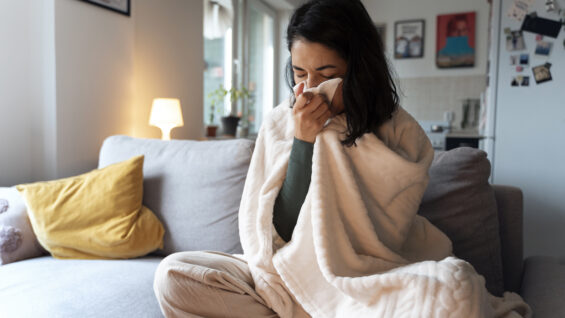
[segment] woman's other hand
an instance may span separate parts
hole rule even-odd
[[[307,142],[314,143],[317,135],[323,128],[326,121],[333,116],[332,112],[326,99],[321,95],[308,92],[303,93],[304,87],[304,83],[300,83],[298,88],[295,93],[296,101],[293,107],[293,115],[295,127],[295,138]]]

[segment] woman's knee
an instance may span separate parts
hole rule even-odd
[[[190,261],[190,254],[196,254],[199,252],[181,252],[172,254],[164,258],[159,264],[156,270],[154,278],[154,290],[158,298],[165,292],[170,293],[175,286],[179,286],[178,281],[181,280],[185,281],[186,285],[188,278],[182,279],[182,272],[187,270],[194,265]],[[189,286],[185,285],[185,288]]]

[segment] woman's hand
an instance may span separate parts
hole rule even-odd
[[[304,87],[304,83],[300,83],[296,93],[296,101],[293,107],[293,115],[295,126],[295,138],[308,142],[314,143],[317,135],[322,129],[326,121],[333,116],[332,112],[327,101],[323,96],[318,94],[316,95],[310,92],[303,93]]]

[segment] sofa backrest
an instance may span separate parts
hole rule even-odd
[[[141,139],[123,136],[113,136],[106,139],[100,153],[99,168],[141,154],[145,155],[144,170],[144,204],[156,213],[166,230],[162,255],[180,251],[197,250],[213,250],[231,253],[242,253],[238,230],[238,209],[254,145],[253,141],[241,139],[218,141],[206,141]],[[514,290],[519,287],[522,254],[521,209],[507,209],[517,204],[512,202],[516,199],[521,202],[521,193],[507,192],[508,188],[495,188],[501,198],[497,200],[493,187],[488,183],[490,164],[484,152],[474,148],[458,148],[444,152],[436,152],[430,171],[430,181],[422,201],[419,213],[428,219],[452,240],[454,254],[472,264],[478,273],[484,276],[488,290],[495,295],[500,295],[503,290]],[[503,249],[504,264],[501,255],[501,245]]]
[[[238,211],[244,184],[251,158],[254,145],[253,141],[241,139],[214,141],[203,141],[181,140],[164,141],[156,139],[143,139],[124,136],[112,136],[105,140],[100,151],[99,168],[140,155],[144,155],[144,190],[143,203],[158,216],[165,228],[164,249],[156,252],[161,255],[167,255],[175,252],[195,250],[212,250],[230,253],[242,253],[238,229]]]
[[[485,152],[473,148],[464,147],[442,152],[436,152],[434,159],[429,171],[430,181],[421,203],[419,213],[445,233],[452,241],[454,255],[469,262],[479,274],[484,276],[488,290],[495,295],[501,295],[504,290],[504,284],[499,231],[499,226],[495,193],[488,181],[490,174],[491,167]]]

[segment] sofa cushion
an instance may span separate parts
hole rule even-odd
[[[430,171],[430,181],[422,201],[419,214],[427,218],[450,238],[453,244],[453,252],[456,256],[469,262],[479,274],[483,275],[486,281],[486,287],[493,295],[501,295],[504,289],[497,208],[494,191],[487,181],[490,175],[490,165],[485,152],[473,148],[463,147],[444,152],[436,152]]]
[[[28,213],[34,232],[42,246],[57,258],[79,258],[83,259],[106,258],[131,258],[145,255],[162,246],[164,230],[160,222],[152,212],[142,205],[143,185],[143,156],[136,156],[127,160],[77,176],[57,180],[20,185],[16,187],[25,199],[28,209]]]
[[[0,265],[2,265],[28,258],[36,257],[46,253],[39,243],[32,229],[27,213],[25,202],[15,187],[2,187],[0,190]]]
[[[1,266],[0,275],[0,317],[105,317],[162,317],[152,286],[155,271],[162,258],[150,257],[127,260],[59,260],[46,256]]]
[[[243,253],[239,240],[238,223],[238,211],[244,184],[254,145],[253,141],[240,139],[213,141],[207,141],[142,139],[123,136],[112,136],[105,140],[100,153],[99,168],[137,155],[145,155],[143,203],[157,215],[165,227],[164,248],[159,254],[166,255],[175,252],[197,250],[212,250],[230,253]]]

